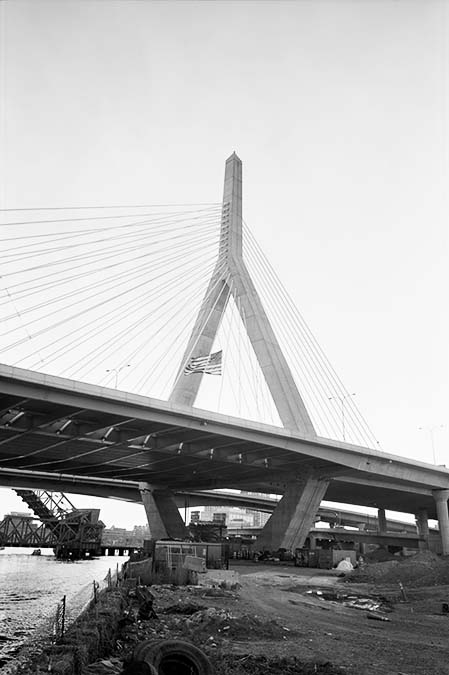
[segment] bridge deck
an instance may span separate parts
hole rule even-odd
[[[449,473],[446,469],[348,444],[321,438],[307,438],[281,428],[249,422],[205,411],[185,408],[157,400],[2,365],[0,369],[0,467],[6,477],[8,470],[45,473],[130,481],[145,481],[178,490],[187,489],[235,488],[264,492],[282,492],[286,480],[310,470],[332,479],[325,500],[372,506],[413,513],[418,507],[427,508],[431,517],[436,518],[432,489],[449,488]]]

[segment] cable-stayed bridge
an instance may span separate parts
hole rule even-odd
[[[237,488],[284,495],[261,535],[259,546],[293,548],[302,544],[322,499],[376,507],[383,523],[386,509],[415,513],[422,533],[427,533],[427,518],[438,518],[445,552],[449,552],[449,471],[382,452],[352,398],[328,362],[242,220],[242,166],[235,153],[226,162],[223,202],[217,205],[139,206],[131,213],[120,205],[95,209],[42,209],[38,217],[14,210],[3,225],[3,328],[1,332],[0,405],[0,476],[34,482],[49,474],[73,483],[73,493],[90,479],[107,491],[108,481],[137,480],[154,536],[182,536],[185,530],[172,495],[175,489]]]

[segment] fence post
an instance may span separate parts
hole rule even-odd
[[[66,595],[64,595],[62,599],[62,610],[61,629],[61,638],[65,637],[64,636],[65,626],[66,604]]]
[[[93,583],[94,599],[94,604],[97,604],[97,583],[94,579]]]

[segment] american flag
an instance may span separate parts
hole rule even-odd
[[[222,350],[203,357],[192,357],[187,364],[184,370],[184,375],[187,375],[195,373],[204,373],[214,375],[222,375]]]

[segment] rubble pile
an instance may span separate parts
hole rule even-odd
[[[198,641],[207,640],[212,641],[218,638],[235,639],[240,641],[255,640],[281,640],[291,631],[287,628],[282,626],[273,619],[265,619],[252,615],[243,614],[236,615],[224,609],[218,609],[212,607],[198,612],[183,620],[183,625],[190,633],[193,640]]]
[[[346,575],[345,581],[360,583],[385,584],[396,584],[400,582],[409,587],[444,585],[449,584],[449,559],[440,557],[429,551],[425,551],[406,558],[399,558],[382,562],[370,563],[369,562]]]

